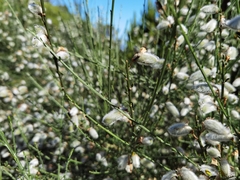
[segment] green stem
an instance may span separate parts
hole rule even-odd
[[[127,79],[127,86],[128,96],[128,100],[130,111],[130,116],[133,117],[133,106],[131,94],[130,77],[129,79],[129,64],[127,59],[125,65],[125,66],[127,78],[126,81]]]
[[[110,99],[111,93],[111,82],[110,84],[111,79],[110,81],[111,75],[111,68],[112,52],[112,38],[113,22],[114,6],[115,0],[112,0],[112,7],[110,11],[110,35],[109,50],[109,57],[108,72],[108,99]]]
[[[42,13],[41,19],[47,32],[47,38],[48,38],[51,49],[53,49],[53,46],[51,40],[51,36],[50,36],[48,27],[45,14],[44,1],[45,0],[41,0]],[[58,58],[55,56],[53,56],[53,58],[56,68],[56,72],[58,76],[60,83],[61,88],[65,96],[66,93],[65,92],[63,83],[62,78],[61,72],[59,71]]]

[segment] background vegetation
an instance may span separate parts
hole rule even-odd
[[[239,85],[235,85],[235,91],[223,90],[226,82],[232,84],[239,76],[239,54],[232,61],[225,58],[233,54],[226,54],[225,46],[239,48],[239,39],[233,30],[227,29],[223,30],[220,24],[221,14],[230,19],[240,13],[238,1],[202,1],[194,0],[167,1],[166,6],[163,1],[157,1],[155,5],[148,1],[148,9],[142,14],[143,20],[140,24],[133,21],[130,29],[127,33],[128,39],[125,49],[121,49],[121,43],[114,28],[110,25],[98,24],[93,26],[87,6],[84,10],[85,18],[81,17],[81,13],[70,14],[66,7],[57,7],[45,2],[44,7],[46,16],[41,17],[33,14],[28,10],[28,1],[0,0],[0,63],[0,120],[1,124],[0,133],[1,168],[0,179],[161,179],[163,175],[172,170],[176,171],[183,167],[189,167],[198,177],[206,178],[211,175],[199,170],[201,164],[213,165],[218,171],[219,175],[207,178],[214,179],[222,179],[237,178],[239,174],[239,161],[236,152],[240,151],[239,134],[239,104],[238,97]],[[214,118],[229,128],[234,138],[216,145],[202,142],[201,138],[205,132],[203,123],[206,118]],[[194,90],[194,84],[190,81],[191,75],[197,71],[204,73],[203,68],[208,68],[212,73],[198,77],[195,81],[204,82],[207,87],[217,84],[218,90],[207,94],[213,99],[216,110],[205,114],[199,104],[200,93]],[[165,59],[162,69],[157,69],[140,65],[132,61],[132,57],[143,45],[150,52]],[[122,110],[127,109],[130,117],[128,122],[117,122],[110,126],[106,126],[101,119],[114,108],[126,115]],[[37,48],[33,46],[32,40],[36,33],[34,25],[40,25],[48,28],[48,37],[52,43]],[[188,123],[194,133],[179,137],[171,137],[167,130],[169,126],[178,122]],[[120,169],[118,158],[123,155],[128,155],[128,164],[132,164],[132,152],[137,154],[141,160],[141,164],[139,168],[134,167],[131,173]],[[220,9],[215,13],[203,15],[200,9],[204,6],[212,3],[216,4]],[[70,55],[69,59],[65,60],[57,59],[56,53],[59,46],[67,48]],[[206,152],[210,146],[218,148],[221,154],[214,165],[211,155]],[[212,19],[217,19],[217,26],[211,32],[201,27]],[[159,24],[169,16],[173,17],[174,23],[162,29],[157,28]],[[221,165],[222,158],[227,160],[231,168],[231,176],[226,175]],[[153,137],[153,144],[145,145],[140,141],[144,137]],[[166,102],[172,102],[179,112],[174,111],[167,107]],[[72,113],[74,106],[78,109],[77,120],[72,117]],[[90,133],[92,127],[98,132],[98,138]],[[176,179],[187,179],[178,172]],[[185,32],[180,28],[181,23],[189,30]],[[40,6],[43,1],[34,1]],[[179,72],[185,73],[185,77],[180,76]],[[56,59],[59,67],[59,73],[56,67]],[[177,39],[182,35],[183,41]]]

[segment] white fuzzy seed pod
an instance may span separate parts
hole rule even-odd
[[[176,177],[178,176],[176,172],[176,171],[173,170],[168,172],[162,176],[161,180],[173,180],[178,179]]]
[[[134,152],[133,152],[131,157],[133,165],[135,168],[140,168],[140,157]]]
[[[169,93],[169,86],[163,86],[162,91],[163,94],[166,95]]]
[[[178,72],[176,76],[178,79],[184,81],[188,79],[189,77],[189,75],[183,72]]]
[[[232,84],[234,87],[239,87],[240,85],[240,77],[239,77],[235,79]]]
[[[208,32],[204,32],[202,31],[197,33],[197,37],[202,38],[206,37],[207,33]],[[199,48],[199,47],[198,46],[198,48]]]
[[[228,94],[227,99],[229,103],[233,104],[233,105],[238,103],[239,99],[239,97],[237,95],[233,94]]]
[[[240,15],[237,16],[229,20],[226,20],[223,16],[221,19],[221,24],[223,27],[227,27],[233,30],[240,30]]]
[[[217,169],[215,167],[203,164],[203,165],[200,166],[200,171],[204,173],[205,175],[209,177],[218,176],[218,174],[219,174]]]
[[[214,111],[217,111],[217,108],[215,104],[211,102],[205,102],[207,103],[203,103],[200,107],[201,110],[204,115],[208,114]]]
[[[153,144],[153,138],[151,137],[143,137],[141,141],[143,143],[141,144],[148,145],[149,146]]]
[[[177,29],[177,30],[179,34],[183,34],[181,33],[183,29],[184,34],[185,33],[186,35],[188,32],[188,30],[186,26],[182,24],[179,26],[178,24]],[[180,28],[180,26],[181,26],[181,27]],[[182,29],[182,30],[181,31],[181,29]]]
[[[206,119],[203,123],[204,126],[208,131],[213,132],[220,135],[226,135],[230,134],[230,129],[226,127],[220,122],[214,119]]]
[[[216,141],[206,138],[206,133],[202,138],[202,142],[203,146],[207,146],[205,145],[208,144],[214,146],[219,146],[220,144],[220,142],[218,141]]]
[[[232,46],[230,47],[229,47],[226,53],[227,58],[230,60],[235,60],[237,57],[239,53],[237,48]]]
[[[94,139],[98,139],[99,136],[96,130],[92,127],[90,127],[89,130],[89,135]]]
[[[75,106],[72,108],[71,109],[69,112],[70,115],[73,116],[77,115],[78,114],[78,110]]]
[[[128,117],[124,115],[119,111],[116,109],[114,109],[108,113],[103,117],[102,122],[103,124],[107,126],[111,126],[118,121],[128,122],[129,121]],[[128,115],[128,114],[126,111],[125,113]]]
[[[97,153],[95,157],[96,157],[96,161],[101,161],[102,157],[102,154],[101,153]]]
[[[152,67],[154,69],[161,69],[164,62],[164,59],[160,58],[157,56],[151,53],[147,52],[146,48],[144,47],[142,47],[139,52],[140,53],[136,53],[133,57],[132,60],[137,62],[137,63],[141,65],[148,66]]]
[[[210,41],[204,46],[205,50],[206,50],[210,52],[214,51],[216,47],[216,45],[215,41]]]
[[[226,82],[225,81],[224,86],[228,91],[230,93],[237,91],[236,90],[236,89],[233,85],[228,82]]]
[[[127,164],[127,167],[126,165],[125,169],[127,172],[128,173],[132,173],[133,169],[133,164]]]
[[[77,115],[75,115],[71,117],[71,121],[74,123],[76,127],[79,127],[79,119]]]
[[[198,178],[195,173],[188,169],[189,168],[183,167],[179,170],[181,171],[179,172],[183,180],[198,180]]]
[[[46,31],[45,27],[39,25],[35,25],[34,28],[35,28],[36,34],[43,34],[47,35],[47,31]]]
[[[142,158],[141,160],[141,164],[148,169],[155,169],[156,167],[156,165],[151,161],[145,158]]]
[[[238,120],[240,120],[240,116],[239,112],[235,110],[231,110],[231,113],[232,117]]]
[[[214,111],[217,111],[217,108],[215,104],[210,102],[209,102],[202,104],[200,107],[200,108],[203,114],[204,115],[208,114]]]
[[[125,169],[128,164],[128,155],[124,155],[120,156],[117,160],[118,164],[118,169],[121,170]]]
[[[159,107],[157,105],[153,105],[151,109],[151,112],[149,116],[150,118],[154,118],[155,115],[158,111]]]
[[[39,165],[39,160],[36,158],[32,159],[29,163],[30,168],[31,167],[35,167]]]
[[[223,142],[227,142],[234,139],[234,136],[232,134],[222,135],[210,132],[206,134],[205,137],[207,141],[214,141]]]
[[[104,157],[102,157],[101,162],[102,165],[106,167],[108,166],[108,163],[106,158]]]
[[[214,31],[217,26],[217,20],[213,19],[212,18],[209,22],[204,25],[200,27],[200,29],[208,33],[210,33]]]
[[[62,60],[66,60],[69,59],[69,54],[67,49],[63,47],[59,47],[57,51],[56,56]]]
[[[170,23],[170,24],[174,24],[175,20],[174,22],[174,17],[172,16],[168,16],[167,19]]]
[[[156,28],[159,30],[163,30],[169,27],[170,25],[169,21],[165,20],[164,20],[160,21],[160,22],[157,26]]]
[[[222,159],[220,163],[221,165],[221,169],[225,177],[230,177],[231,173],[230,165],[229,164],[227,160],[226,159]]]
[[[201,8],[200,11],[205,13],[208,14],[213,14],[218,13],[219,9],[217,5],[215,4],[209,4],[211,5],[206,5]]]
[[[215,92],[219,94],[222,94],[222,86],[218,84],[215,84],[214,87],[213,86]],[[223,96],[226,98],[227,98],[229,94],[228,90],[224,87],[224,92]]]
[[[46,35],[41,33],[37,34],[36,37],[33,37],[32,42],[33,46],[37,47],[41,47],[45,44],[48,43],[48,39]]]
[[[28,90],[27,86],[23,85],[22,85],[18,87],[18,90],[19,94],[23,95],[24,94],[28,92]]]
[[[213,147],[209,147],[211,148],[207,148],[206,151],[209,156],[214,158],[218,158],[222,156],[221,155],[218,149]]]
[[[186,97],[184,99],[184,104],[186,105],[190,105],[191,103],[191,102],[190,98]]]
[[[177,38],[176,47],[178,47],[183,44],[185,40],[183,35],[181,35]]]
[[[1,98],[8,97],[10,92],[10,90],[8,90],[6,86],[0,86],[0,96]]]
[[[192,87],[194,91],[199,92],[197,93],[210,94],[211,93],[211,89],[209,87],[207,83],[203,82],[195,84],[192,86]]]
[[[199,94],[199,98],[198,103],[200,106],[205,103],[214,103],[214,99],[209,95],[207,95]]]
[[[183,118],[185,116],[190,112],[191,108],[189,107],[185,107],[181,109],[180,114]]]
[[[189,134],[192,130],[192,129],[188,124],[182,123],[176,123],[174,124],[169,127],[168,126],[168,131],[171,136],[179,137],[180,136],[185,136]]]
[[[179,117],[180,115],[179,111],[178,110],[172,102],[166,102],[166,107],[171,114],[175,117]]]
[[[189,82],[194,82],[198,80],[203,80],[204,78],[200,70],[197,71],[191,74],[189,78]],[[209,68],[203,67],[203,70],[206,76],[208,76],[212,74],[212,72]]]
[[[198,42],[197,47],[199,49],[200,49],[204,48],[209,41],[208,39],[203,39],[202,41]],[[204,33],[204,37],[206,34],[207,33]]]
[[[186,16],[188,14],[189,8],[186,6],[182,7],[180,10],[180,14]]]
[[[42,15],[42,10],[41,6],[40,6],[34,2],[32,2],[28,4],[28,8],[30,11],[31,12],[36,15],[42,16],[43,14]]]

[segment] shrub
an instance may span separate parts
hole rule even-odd
[[[2,124],[0,132],[0,140],[2,179],[165,179],[237,179],[239,175],[238,163],[239,141],[239,100],[238,95],[239,85],[239,49],[237,33],[240,23],[238,2],[218,1],[214,4],[200,1],[156,1],[156,8],[148,1],[148,11],[143,13],[143,22],[139,24],[133,22],[128,33],[129,39],[125,49],[120,49],[121,45],[116,32],[112,25],[114,11],[111,11],[111,25],[98,24],[94,26],[91,22],[88,8],[84,9],[85,17],[67,12],[65,7],[54,7],[42,0],[34,2],[21,1],[17,4],[7,0],[2,2],[0,17],[1,23],[0,36],[1,40],[0,97],[1,102],[0,119]],[[115,8],[113,1],[111,9]],[[157,11],[158,18],[154,19]]]

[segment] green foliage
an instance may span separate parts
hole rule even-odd
[[[0,117],[1,127],[0,131],[1,173],[2,179],[152,179],[160,179],[171,169],[175,179],[186,179],[183,171],[190,174],[190,179],[194,179],[193,171],[197,176],[210,176],[213,172],[201,170],[202,165],[211,165],[216,168],[217,176],[210,179],[226,179],[230,176],[239,176],[238,159],[236,154],[239,150],[239,100],[238,96],[239,86],[236,80],[239,75],[239,55],[234,53],[239,49],[238,39],[230,28],[223,29],[224,22],[221,18],[220,10],[211,14],[203,14],[201,7],[211,3],[199,1],[180,1],[179,6],[173,1],[168,1],[166,5],[162,4],[157,8],[148,0],[148,9],[142,13],[142,23],[138,24],[135,18],[128,33],[129,38],[126,49],[120,51],[120,43],[114,28],[109,25],[104,25],[99,22],[94,26],[90,20],[91,14],[85,9],[85,18],[75,14],[70,14],[65,7],[56,7],[44,2],[45,14],[32,14],[27,7],[28,2],[24,0],[18,2],[6,0],[2,2],[0,17],[0,63]],[[237,2],[232,2],[223,13],[227,19],[235,16],[239,10],[233,7]],[[209,147],[217,147],[223,160],[217,157],[215,166],[208,153]],[[216,18],[217,24],[212,31],[202,25]],[[223,139],[213,143],[205,139],[212,134]],[[230,175],[223,167],[224,163],[232,166]],[[44,28],[39,30],[34,29],[35,24]],[[43,0],[35,2],[43,7]],[[142,46],[148,48],[146,53],[143,48],[139,51]],[[217,121],[204,121],[209,118]],[[221,7],[222,3],[218,2],[217,7]],[[225,132],[216,132],[218,128]],[[159,13],[156,20],[156,12]]]

